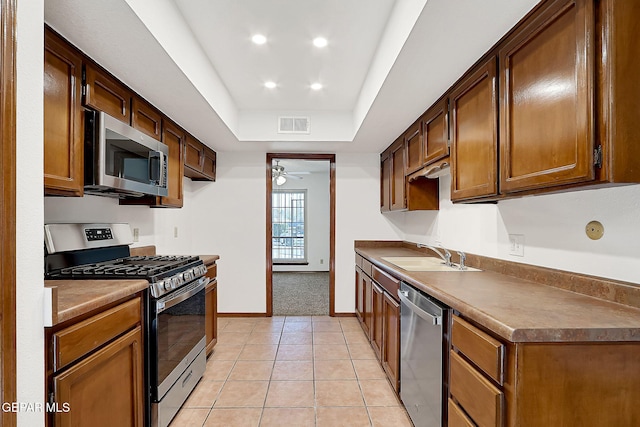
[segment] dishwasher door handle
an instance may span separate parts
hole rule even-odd
[[[403,304],[409,307],[413,312],[426,321],[431,323],[433,325],[442,325],[442,316],[435,316],[425,311],[420,308],[415,304],[408,299],[408,292],[404,291],[398,290],[398,296]]]

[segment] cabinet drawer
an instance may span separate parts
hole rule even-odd
[[[381,285],[390,295],[394,300],[398,301],[399,280],[395,278],[390,276],[386,273],[376,267],[373,267],[373,279]]]
[[[475,427],[475,425],[458,405],[450,399],[448,401],[448,427]]]
[[[503,393],[481,374],[454,352],[450,351],[450,393],[459,403],[462,408],[470,415],[475,423],[480,426],[502,426],[503,402]]]
[[[217,277],[217,264],[214,263],[214,264],[207,266],[207,268],[206,277],[207,277],[213,280],[214,279]]]
[[[497,382],[502,385],[504,377],[504,356],[505,348],[502,343],[457,316],[453,316],[452,339],[452,345],[467,357],[483,371]]]
[[[112,308],[53,334],[54,372],[62,368],[133,327],[141,322],[141,299],[139,297]]]
[[[373,277],[373,270],[374,268],[372,263],[365,259],[363,259],[362,264],[362,269],[366,275],[367,274],[369,277]]]
[[[361,255],[356,254],[355,257],[355,262],[358,267],[362,268],[363,258]]]

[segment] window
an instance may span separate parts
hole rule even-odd
[[[306,202],[307,190],[274,190],[272,193],[272,255],[274,263],[307,263],[306,218]]]

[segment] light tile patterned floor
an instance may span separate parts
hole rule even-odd
[[[408,417],[387,380],[356,318],[290,316],[267,318],[219,318],[219,340],[213,355],[208,360],[205,375],[173,421],[171,427],[217,426],[234,427],[255,426],[336,427],[341,426],[412,427]]]

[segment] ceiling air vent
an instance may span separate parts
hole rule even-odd
[[[278,117],[278,133],[299,134],[310,134],[310,121],[309,117]]]

